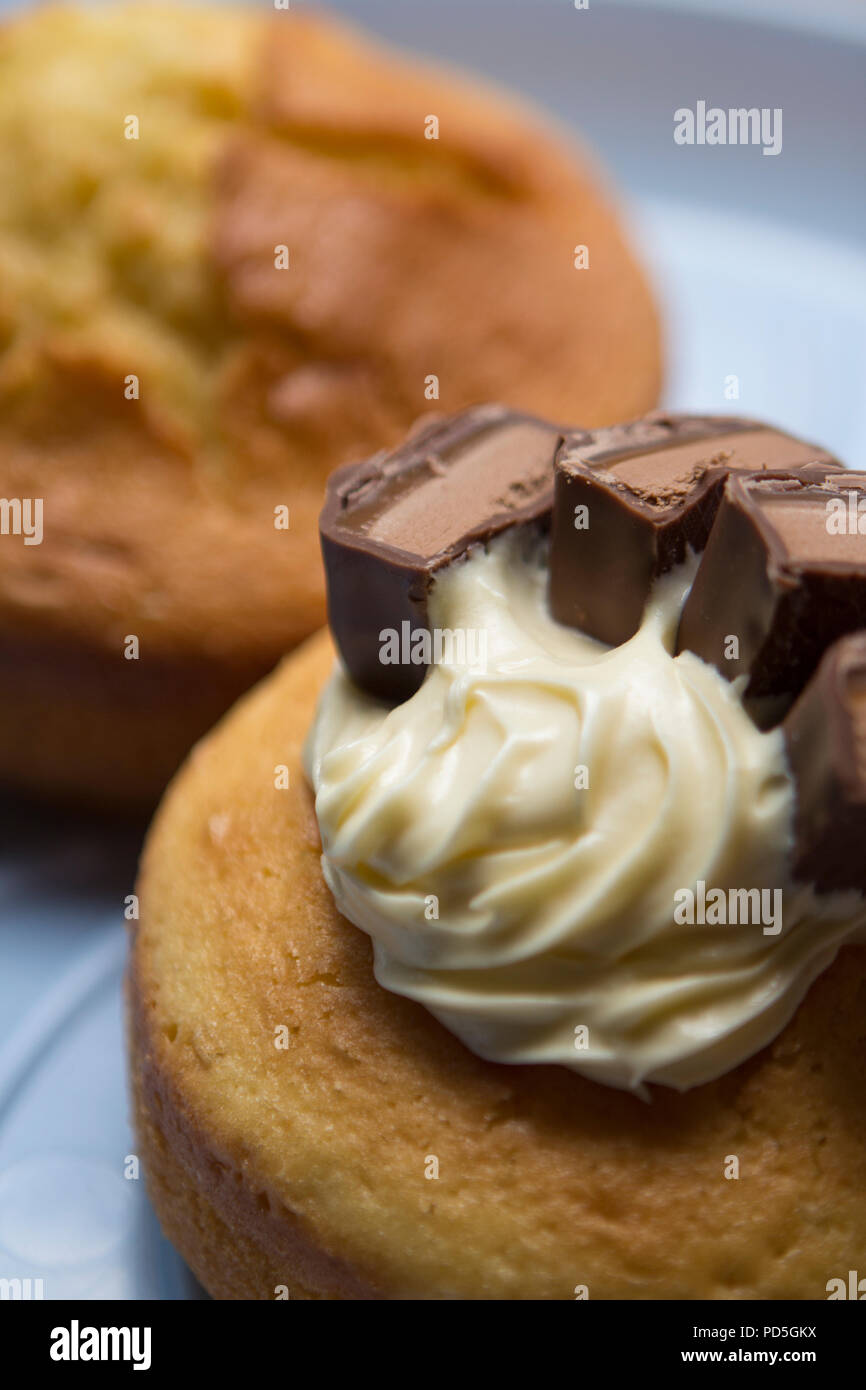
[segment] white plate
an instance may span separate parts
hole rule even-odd
[[[742,5],[712,3],[696,16],[684,1],[671,7],[591,1],[589,11],[575,11],[569,0],[437,0],[437,4],[366,0],[362,5],[342,5],[391,38],[493,73],[580,126],[615,170],[632,213],[637,238],[665,301],[670,351],[668,402],[680,406],[726,408],[769,417],[833,447],[853,466],[866,464],[866,138],[861,114],[866,78],[866,3],[760,4],[770,28],[735,17]],[[42,1279],[44,1297],[186,1298],[201,1292],[159,1234],[140,1182],[123,1176],[126,1157],[134,1150],[127,1123],[120,999],[124,941],[122,902],[131,885],[139,835],[6,806],[0,815],[0,1278]],[[680,148],[672,142],[673,110],[701,99],[723,106],[783,107],[784,151],[772,160],[753,148]],[[739,400],[724,394],[731,376],[739,379]]]

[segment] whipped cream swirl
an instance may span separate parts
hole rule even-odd
[[[636,636],[614,649],[554,622],[547,609],[545,545],[511,532],[442,573],[431,596],[431,621],[438,629],[485,634],[485,665],[446,649],[414,697],[391,709],[363,695],[337,667],[322,696],[305,752],[323,844],[323,872],[340,911],[373,939],[376,978],[384,988],[419,1001],[478,1055],[501,1063],[560,1063],[605,1084],[644,1092],[646,1080],[685,1089],[725,1073],[773,1039],[844,940],[864,929],[864,903],[857,894],[817,898],[788,879],[795,795],[779,731],[759,732],[741,707],[740,689],[689,652],[671,656],[678,618],[694,569],[692,562],[657,583]],[[684,893],[709,902],[713,891],[765,889],[765,904],[780,890],[781,921],[683,922]]]

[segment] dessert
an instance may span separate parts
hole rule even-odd
[[[838,640],[826,652],[817,671],[783,722],[787,759],[797,786],[796,842],[794,856],[794,876],[824,891],[855,889],[863,891],[866,879],[862,848],[866,840],[866,632],[861,630]]]
[[[728,477],[744,472],[771,472],[810,465],[817,477],[837,462],[824,450],[754,421],[732,417],[657,414],[622,426],[569,435],[557,459],[553,528],[556,538],[551,557],[551,608],[555,617],[613,645],[624,642],[638,629],[652,582],[685,559],[688,550],[704,550]]]
[[[829,799],[803,780],[816,755],[798,756],[814,724],[796,704],[783,727],[759,728],[743,704],[741,688],[675,639],[699,557],[689,554],[652,584],[637,633],[613,648],[552,617],[548,583],[559,538],[539,508],[515,508],[510,522],[485,535],[479,510],[466,509],[471,545],[445,527],[451,560],[428,571],[444,530],[411,505],[430,485],[430,470],[401,468],[418,437],[386,467],[358,465],[359,489],[374,477],[375,516],[425,580],[422,631],[487,635],[481,655],[444,648],[411,695],[360,688],[337,663],[324,633],[290,657],[197,748],[159,811],[144,857],[130,979],[132,1070],[140,1151],[160,1219],[205,1286],[221,1298],[825,1298],[829,1280],[855,1265],[866,1235],[862,1012],[866,989],[866,881],[804,872],[807,841],[817,859],[862,810],[854,777]],[[849,637],[815,700],[835,700],[833,718],[860,750],[862,647]],[[357,516],[351,539],[368,571],[393,563]],[[400,592],[369,584],[380,625],[400,614]],[[333,480],[322,531],[330,535],[336,503],[354,495],[346,473]],[[461,458],[475,477],[471,448],[437,474],[459,496]],[[331,598],[336,633],[350,596],[337,584]],[[539,497],[537,453],[526,449],[525,478]],[[509,495],[520,494],[520,473],[508,464]],[[824,796],[833,824],[809,811]],[[448,425],[462,437],[473,416]]]
[[[35,791],[114,805],[150,804],[193,741],[247,688],[325,618],[316,524],[326,477],[334,467],[396,443],[423,410],[450,412],[481,399],[504,399],[515,409],[598,423],[652,406],[659,387],[660,357],[656,308],[599,179],[583,155],[510,100],[441,70],[417,65],[336,21],[272,7],[134,4],[39,6],[4,20],[0,35],[0,498],[44,504],[41,544],[22,534],[0,534],[0,780]],[[589,247],[589,268],[573,266],[577,241]]]
[[[328,578],[329,620],[348,673],[364,689],[387,698],[405,699],[421,685],[429,661],[382,661],[382,624],[387,621],[386,631],[408,628],[410,634],[427,631],[429,597],[437,572],[513,525],[546,519],[550,514],[554,455],[561,433],[556,427],[498,406],[485,406],[424,426],[392,453],[377,456],[361,469],[351,464],[331,478],[321,521],[322,546]]]
[[[731,679],[747,675],[744,694],[759,718],[772,723],[780,710],[802,689],[828,646],[839,637],[866,626],[866,525],[862,534],[857,523],[849,526],[849,503],[866,489],[866,474],[835,475],[824,478],[731,478],[682,616],[677,645],[695,651]]]

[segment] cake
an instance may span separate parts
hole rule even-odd
[[[855,850],[866,800],[862,694],[866,686],[866,553],[845,561],[848,633],[827,630],[816,668],[766,728],[745,705],[743,681],[684,644],[681,617],[730,508],[751,488],[754,523],[763,528],[763,490],[798,513],[774,551],[777,583],[814,595],[833,558],[815,561],[814,524],[844,486],[858,485],[827,452],[759,422],[665,415],[563,437],[545,421],[490,406],[423,428],[398,449],[333,476],[321,521],[334,637],[315,635],[244,699],[193,753],[161,805],[143,857],[129,979],[131,1073],[139,1153],[162,1228],[217,1299],[820,1299],[857,1264],[866,1238],[864,868]],[[573,519],[627,530],[600,553],[644,599],[638,630],[612,645],[586,631],[609,620],[606,581],[562,560],[583,538]],[[367,646],[384,650],[407,621],[412,638],[377,674]],[[486,488],[493,454],[506,481],[495,496]],[[456,640],[484,632],[483,652]],[[451,634],[440,650],[417,636]],[[834,877],[819,883],[815,855]]]
[[[408,59],[331,18],[259,7],[120,4],[93,7],[46,4],[5,19],[0,32],[0,495],[7,504],[0,543],[0,780],[31,792],[106,806],[150,807],[188,748],[237,697],[324,620],[324,587],[315,528],[326,479],[334,467],[398,442],[416,416],[495,397],[560,420],[599,423],[651,407],[660,386],[660,347],[655,305],[598,172],[570,138],[557,135],[509,96]]]

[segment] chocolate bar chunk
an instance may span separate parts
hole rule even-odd
[[[826,652],[816,673],[787,716],[783,726],[789,764],[796,783],[797,801],[793,871],[795,878],[813,884],[818,892],[856,889],[866,891],[866,657],[866,632],[862,631],[841,639]]]
[[[557,454],[550,573],[550,600],[553,617],[612,645],[623,643],[637,631],[653,580],[685,559],[688,547],[697,552],[705,547],[726,478],[734,472],[789,471],[811,463],[820,479],[827,464],[837,469],[842,466],[821,449],[754,421],[729,417],[653,414],[628,424],[566,437]]]
[[[775,478],[731,477],[725,487],[723,501],[683,611],[677,641],[677,650],[691,649],[730,679],[748,674],[744,697],[761,727],[772,725],[809,680],[828,645],[847,633],[866,626],[866,473],[830,473],[818,484],[806,477]]]
[[[436,573],[476,545],[517,524],[548,524],[553,492],[553,460],[561,428],[499,406],[483,406],[423,425],[396,451],[338,470],[330,479],[320,523],[331,629],[348,673],[366,692],[394,702],[406,699],[420,686],[427,666],[414,660],[392,663],[383,659],[383,632],[411,633],[410,648],[417,652],[414,634],[428,629],[428,597]]]

